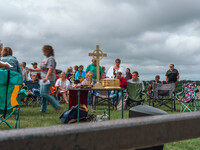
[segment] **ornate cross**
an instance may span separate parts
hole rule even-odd
[[[97,83],[95,84],[95,88],[103,88],[100,83],[99,80],[100,82],[99,69],[99,65],[100,65],[99,61],[102,59],[104,59],[102,58],[107,56],[107,54],[102,52],[103,51],[99,49],[99,45],[96,45],[96,49],[92,52],[94,53],[89,53],[89,56],[94,56],[92,57],[96,59],[96,65],[97,71],[96,69],[97,77]]]

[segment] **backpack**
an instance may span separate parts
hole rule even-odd
[[[77,119],[78,105],[74,106],[72,106],[69,110],[63,113],[60,117],[61,121],[65,124],[69,123],[74,122],[75,119]],[[87,109],[86,105],[82,104],[84,105],[80,106],[79,111],[79,120],[87,117],[88,113],[88,109]]]

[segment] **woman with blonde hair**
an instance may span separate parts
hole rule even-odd
[[[15,71],[20,73],[21,75],[22,73],[22,71],[19,63],[16,57],[12,56],[13,54],[13,52],[11,48],[9,47],[4,47],[2,51],[1,52],[1,60],[2,62],[6,62],[12,66],[13,67],[7,68],[7,69]]]
[[[46,57],[40,65],[40,69],[28,69],[31,71],[41,71],[41,75],[42,81],[40,85],[40,89],[41,103],[42,101],[41,108],[40,112],[46,112],[47,110],[47,101],[49,101],[56,110],[61,110],[62,108],[60,104],[58,102],[53,96],[49,95],[50,89],[50,87],[54,85],[56,77],[55,76],[54,71],[56,67],[56,62],[54,56],[54,51],[52,47],[53,46],[48,45],[44,45],[42,51],[43,49],[43,53]]]

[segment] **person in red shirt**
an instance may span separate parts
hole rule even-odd
[[[118,72],[116,76],[116,78],[120,80],[120,87],[124,89],[126,89],[127,85],[127,81],[123,76],[122,78],[122,73],[120,72]]]
[[[126,80],[123,76],[121,72],[118,72],[116,75],[116,79],[119,79],[120,81],[120,87],[125,90],[126,90],[127,85],[127,81]],[[119,104],[121,97],[122,99],[122,93],[123,95],[122,91],[115,91],[115,94],[118,96],[112,99],[112,103],[114,104],[116,100],[116,98],[118,98],[118,102]]]

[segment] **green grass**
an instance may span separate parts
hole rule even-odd
[[[68,110],[68,106],[64,104],[61,105],[64,107],[63,112],[57,113],[50,104],[49,106],[48,104],[47,113],[41,113],[40,110],[40,106],[34,106],[36,107],[30,106],[22,106],[21,111],[21,128],[29,128],[40,127],[58,125],[62,125],[62,123],[59,118],[62,113],[67,110]],[[200,138],[198,138],[196,139],[185,140],[183,141],[170,143],[165,145],[164,149],[167,150],[182,150],[186,149],[190,150],[198,149],[200,150]],[[107,110],[108,106],[97,106],[97,109],[95,110],[92,109],[92,107],[89,107],[89,114],[97,114],[95,115],[103,114],[103,110]],[[119,111],[111,109],[111,119],[121,119],[121,111]],[[177,110],[176,112],[172,112],[168,109],[165,107],[161,107],[162,110],[168,111],[168,113],[179,113],[179,105],[177,102]],[[0,130],[4,130],[9,129],[5,124],[3,124],[0,126]],[[8,122],[12,124],[16,123],[15,122],[14,119],[14,116],[12,116],[12,117]],[[128,110],[125,110],[124,113],[124,118],[128,118]]]

